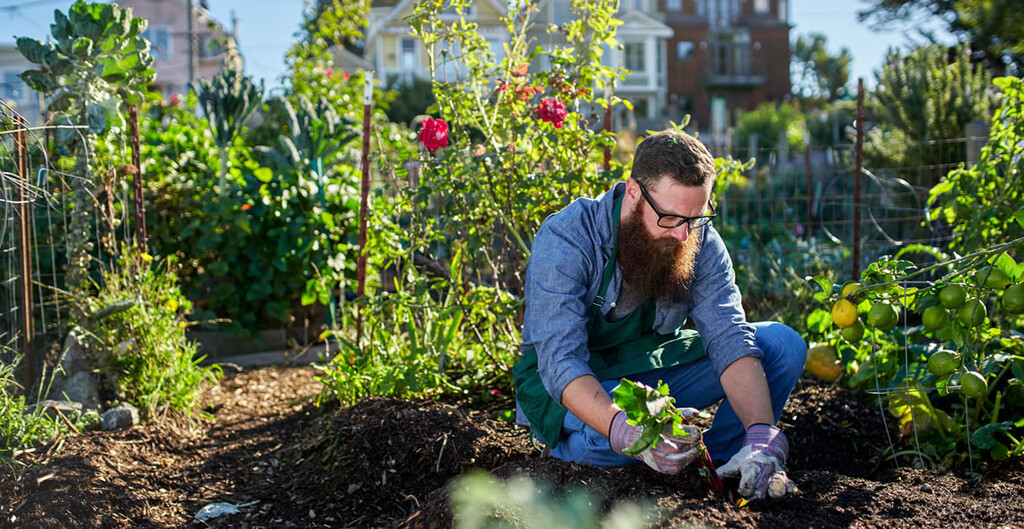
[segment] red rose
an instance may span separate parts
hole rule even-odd
[[[562,129],[562,124],[568,113],[565,106],[560,100],[553,98],[542,98],[537,109],[537,113],[541,120],[551,122],[556,129]]]
[[[444,120],[440,119],[427,118],[423,123],[418,138],[429,151],[433,152],[448,145],[448,125]]]

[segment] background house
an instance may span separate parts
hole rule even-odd
[[[666,23],[675,33],[668,43],[667,70],[668,74],[668,117],[673,120],[690,113],[692,129],[703,131],[703,141],[720,145],[727,141],[726,132],[735,122],[739,111],[752,110],[765,101],[780,102],[789,96],[791,90],[790,79],[789,8],[787,0],[658,0]]]
[[[149,19],[147,30],[143,34],[151,43],[151,54],[154,58],[153,66],[157,74],[152,89],[166,95],[188,92],[189,78],[189,44],[188,3],[184,0],[119,0],[118,4],[126,8],[131,8],[134,16]],[[213,19],[207,9],[205,0],[200,0],[193,3],[192,21],[194,62],[193,79],[211,79],[220,71],[227,57],[226,51],[229,46],[234,46],[234,28],[230,33],[219,23]]]
[[[25,70],[34,68],[37,66],[28,61],[17,48],[15,44],[0,44],[0,101],[28,120],[31,125],[40,122],[41,95],[28,87],[18,76]]]
[[[613,112],[615,130],[630,129],[640,131],[663,128],[670,120],[678,122],[687,114],[691,116],[690,129],[702,132],[704,141],[715,148],[728,146],[728,129],[735,124],[740,112],[755,109],[762,101],[781,102],[790,95],[789,0],[623,0],[618,16],[623,23],[617,30],[619,47],[605,49],[603,63],[631,71],[616,87],[616,94],[633,102],[633,111],[621,106]],[[426,52],[421,42],[411,35],[406,19],[413,12],[413,0],[383,0],[373,2],[366,34],[366,57],[386,85],[429,78]],[[477,0],[472,5],[466,19],[477,23],[499,59],[508,36],[500,19],[508,7],[500,0]],[[569,0],[535,0],[539,10],[529,36],[537,46],[558,45],[561,34],[547,31],[549,24],[564,24],[574,18]],[[459,77],[459,64],[450,60],[441,67],[439,76]],[[546,56],[531,67],[546,70]],[[458,49],[446,56],[458,58]]]
[[[384,0],[373,2],[368,19],[368,27],[366,32],[364,57],[372,62],[377,77],[389,86],[404,83],[410,83],[416,78],[429,79],[429,59],[425,45],[410,34],[411,29],[406,19],[413,14],[415,2],[411,0]],[[477,24],[480,32],[488,41],[498,60],[503,56],[504,44],[509,38],[506,27],[501,20],[508,8],[504,0],[478,0],[471,4],[465,16],[466,20]],[[442,44],[438,46],[435,52],[438,68],[438,76],[442,79],[454,80],[461,77],[463,69],[458,61],[460,50],[450,50]],[[454,9],[441,13],[442,20],[459,18]]]

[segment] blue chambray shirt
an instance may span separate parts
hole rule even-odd
[[[587,309],[594,301],[600,288],[602,273],[613,250],[613,199],[625,193],[625,182],[621,181],[596,199],[581,198],[546,219],[534,238],[525,281],[525,307],[522,348],[536,348],[540,376],[546,389],[556,402],[561,402],[561,394],[568,383],[581,376],[594,374],[588,364]],[[753,327],[746,320],[730,257],[719,233],[709,224],[704,227],[702,246],[697,256],[691,302],[671,305],[658,301],[653,329],[660,333],[670,333],[692,318],[717,377],[736,360],[744,356],[762,357],[763,353],[755,344]],[[621,270],[617,264],[600,312],[605,315],[618,297],[621,285]],[[516,421],[525,424],[525,418],[520,411]]]

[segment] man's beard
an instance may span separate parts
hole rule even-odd
[[[672,239],[656,240],[648,231],[643,223],[639,202],[629,216],[620,226],[618,236],[617,259],[623,274],[623,279],[641,300],[653,299],[666,300],[670,302],[688,302],[691,298],[690,290],[697,254],[700,248],[702,230],[691,230],[685,242]]]

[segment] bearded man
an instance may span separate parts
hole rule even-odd
[[[796,332],[779,322],[747,323],[730,258],[711,220],[716,216],[711,196],[716,176],[714,159],[703,143],[682,132],[669,130],[645,138],[635,149],[631,176],[595,199],[579,199],[544,221],[534,240],[526,277],[522,357],[514,369],[518,423],[529,425],[555,458],[604,467],[625,466],[643,461],[659,472],[675,474],[698,457],[702,439],[713,461],[726,462],[719,474],[739,477],[739,492],[749,498],[778,497],[795,489],[784,473],[789,441],[775,425],[805,363],[807,346]],[[628,424],[625,413],[613,403],[610,393],[623,377],[655,388],[661,380],[667,383],[677,406],[700,409],[722,402],[706,432],[687,426],[687,436],[670,437],[632,458],[622,454],[640,435],[640,427]]]

